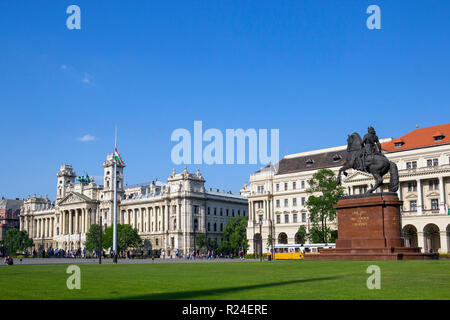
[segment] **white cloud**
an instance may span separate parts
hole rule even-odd
[[[90,83],[89,74],[85,73],[83,77],[82,78],[82,82],[88,84]]]
[[[83,142],[94,141],[96,138],[93,136],[89,134],[84,135],[83,137],[77,138],[77,140]]]

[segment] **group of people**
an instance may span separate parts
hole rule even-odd
[[[8,255],[8,256],[5,257],[4,262],[5,265],[13,265],[13,258]]]

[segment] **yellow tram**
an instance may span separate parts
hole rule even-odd
[[[303,259],[304,255],[316,254],[320,254],[320,249],[327,248],[336,248],[334,243],[329,244],[319,243],[316,244],[277,244],[269,248],[269,252],[267,255],[269,259],[284,260],[298,260]],[[273,251],[273,257],[271,256]]]

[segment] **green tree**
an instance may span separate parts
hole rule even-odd
[[[10,255],[14,255],[18,252],[24,252],[28,248],[32,247],[34,245],[33,240],[29,238],[28,234],[25,230],[21,230],[14,228],[7,231],[3,240],[3,245],[5,249],[8,249]]]
[[[308,238],[311,243],[319,243],[323,242],[323,236],[321,230],[316,226],[312,226],[309,233]],[[330,242],[332,242],[331,240]]]
[[[273,238],[271,234],[269,234],[267,240],[267,250],[268,252],[270,248],[273,244],[274,243]]]
[[[205,234],[197,234],[196,237],[196,244],[197,248],[201,251],[205,248],[207,247],[207,242]]]
[[[89,231],[86,235],[86,240],[84,244],[87,251],[90,251],[97,250],[99,245],[99,240],[100,226],[97,224],[93,224],[89,227]]]
[[[210,250],[217,250],[218,246],[217,240],[215,239],[216,238],[212,239],[211,238],[207,240],[207,244],[206,245],[209,251]]]
[[[303,225],[301,225],[296,233],[296,238],[297,236],[300,240],[300,243],[303,244],[307,238],[307,231],[305,226]]]
[[[224,228],[223,236],[227,239],[222,247],[224,249],[228,249],[231,253],[237,254],[240,250],[244,249],[245,252],[248,248],[248,243],[246,230],[248,222],[248,216],[239,216],[232,218],[230,218]]]
[[[335,221],[336,217],[336,211],[333,207],[338,201],[340,197],[344,195],[344,191],[343,187],[339,185],[334,172],[328,169],[321,169],[314,174],[312,178],[308,180],[309,188],[306,190],[309,195],[306,205],[309,211],[309,216],[312,226],[309,232],[315,237],[317,232],[321,240],[321,242],[328,243],[331,239],[331,230],[326,223]],[[312,234],[311,230],[315,230]]]
[[[138,233],[137,229],[134,228],[127,224],[117,224],[117,248],[118,252],[122,252],[129,248],[138,248],[142,244],[142,240]],[[103,247],[112,249],[113,243],[113,226],[109,226],[105,231],[103,239]]]

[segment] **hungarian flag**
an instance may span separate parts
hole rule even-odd
[[[115,150],[114,157],[116,161],[118,161],[121,166],[125,167],[125,164],[122,159],[120,155],[117,150],[117,148],[115,148]]]

